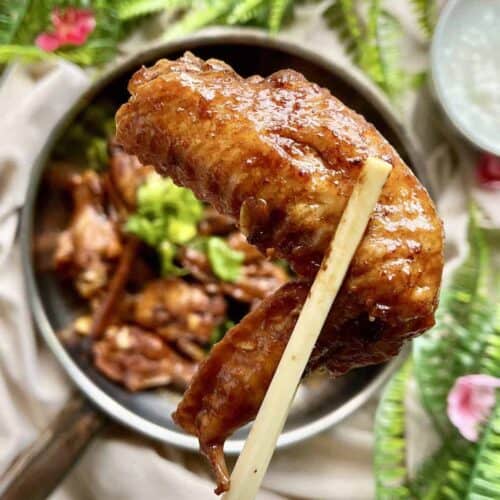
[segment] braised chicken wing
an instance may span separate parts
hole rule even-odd
[[[443,265],[443,228],[430,197],[393,148],[372,125],[325,90],[293,70],[283,70],[266,77],[243,78],[224,62],[212,59],[204,61],[188,53],[176,61],[160,60],[153,67],[139,69],[129,82],[130,99],[116,114],[117,138],[126,150],[181,185],[192,189],[198,198],[213,205],[221,213],[236,219],[242,232],[263,254],[285,258],[302,280],[286,284],[265,300],[229,332],[200,367],[173,418],[190,433],[197,435],[216,472],[219,493],[229,486],[221,447],[226,437],[255,416],[322,259],[366,159],[374,156],[392,164],[393,168],[309,362],[308,370],[325,366],[334,376],[356,367],[384,361],[397,353],[405,341],[433,325]]]

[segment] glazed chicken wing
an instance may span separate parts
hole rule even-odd
[[[393,168],[309,362],[308,370],[323,366],[337,376],[355,367],[381,362],[397,354],[403,342],[433,325],[443,263],[443,229],[429,196],[399,156],[374,127],[324,89],[291,70],[282,70],[268,77],[243,78],[225,63],[215,60],[204,61],[188,53],[176,61],[162,60],[150,68],[141,68],[132,78],[128,87],[133,97],[117,112],[117,138],[124,148],[179,184],[193,190],[197,197],[213,205],[219,212],[235,218],[249,242],[265,254],[285,258],[302,280],[288,283],[265,300],[226,335],[200,367],[174,416],[178,424],[198,437],[217,474],[219,492],[227,489],[228,479],[222,453],[223,441],[237,428],[252,419],[257,412],[325,252],[343,212],[364,161],[373,156],[391,163]]]

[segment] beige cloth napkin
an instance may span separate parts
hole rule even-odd
[[[34,333],[24,295],[19,254],[15,238],[19,208],[22,204],[33,161],[55,122],[89,83],[86,75],[79,69],[66,63],[61,63],[42,74],[32,74],[18,66],[11,70],[0,89],[0,413],[0,475],[15,456],[37,436],[67,399],[70,385],[53,358]],[[163,446],[152,447],[146,440],[125,430],[114,428],[91,444],[78,464],[51,498],[58,500],[115,499],[125,500],[182,499],[214,499],[212,481],[207,475],[207,469],[198,456]],[[285,498],[313,498],[351,500],[366,500],[374,497],[374,484],[372,468],[373,418],[376,401],[372,401],[344,422],[329,431],[306,442],[275,454],[259,498],[266,500]],[[473,157],[459,144],[461,167],[453,159],[449,143],[443,139],[435,110],[424,91],[415,107],[415,98],[408,99],[405,107],[408,124],[422,136],[428,161],[428,170],[447,226],[449,269],[465,251],[464,243],[466,186]],[[298,20],[283,36],[304,44],[339,62],[350,64],[332,33],[323,26],[320,16],[321,5],[300,9]],[[436,438],[415,398],[409,396],[410,439],[419,443],[411,447],[413,464],[436,446]],[[425,54],[416,46],[408,48],[412,60],[420,64],[425,63]],[[418,36],[416,29],[405,12],[400,12],[406,27]],[[497,198],[493,195],[485,201],[494,215]]]

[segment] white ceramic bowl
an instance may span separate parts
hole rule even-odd
[[[441,13],[434,35],[431,50],[431,73],[434,92],[451,122],[462,135],[479,148],[500,156],[500,0],[449,0]]]

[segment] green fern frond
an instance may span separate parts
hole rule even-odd
[[[379,85],[383,84],[384,78],[378,43],[378,25],[381,12],[380,5],[380,0],[370,0],[364,39],[363,39],[358,48],[358,64],[370,77],[373,81]]]
[[[29,0],[20,0],[13,2],[10,0],[0,0],[0,44],[5,45],[11,43],[27,11],[29,3]]]
[[[401,69],[400,52],[400,46],[403,35],[403,30],[399,22],[396,18],[380,8],[380,0],[371,0],[368,15],[368,20],[366,30],[366,40],[360,52],[359,65],[390,97],[396,97],[409,85],[408,75]]]
[[[427,72],[425,71],[420,71],[413,74],[409,75],[409,87],[416,90],[420,89],[424,84],[427,80]]]
[[[430,37],[433,31],[434,27],[437,17],[437,6],[435,0],[410,0],[417,18],[418,23],[420,27],[425,34]]]
[[[255,15],[258,10],[267,0],[244,0],[236,5],[230,13],[227,18],[227,24],[244,24],[251,20]]]
[[[277,33],[281,27],[284,16],[287,9],[291,3],[291,0],[270,0],[270,10],[268,26],[271,33]]]
[[[438,500],[450,498],[463,499],[468,487],[471,472],[475,457],[475,448],[474,444],[467,442],[458,436],[453,440],[447,441],[443,445],[435,454],[425,461],[419,469],[415,478],[410,484],[410,488],[414,498],[421,500]]]
[[[45,52],[32,45],[0,45],[0,64],[5,64],[14,60],[18,60],[25,63],[36,62],[53,58],[55,58],[54,54]]]
[[[500,395],[497,390],[497,402],[483,431],[479,445],[474,445],[475,455],[474,465],[470,467],[470,479],[466,498],[470,500],[478,500],[482,498],[500,498]],[[485,339],[486,347],[480,361],[480,368],[479,372],[496,377],[500,377],[500,304],[496,303],[494,315],[494,331]]]
[[[469,334],[453,318],[448,312],[445,305],[446,299],[444,291],[441,296],[441,304],[436,315],[436,324],[433,329],[414,341],[413,346],[413,354],[416,366],[415,375],[422,403],[438,430],[445,435],[450,434],[453,430],[446,415],[446,398],[456,378],[460,373],[451,370],[451,357],[456,351],[458,343],[457,335],[465,336]]]
[[[404,91],[408,87],[410,82],[408,74],[401,69],[400,51],[400,47],[403,36],[403,30],[401,25],[395,17],[383,10],[382,10],[377,18],[376,31],[376,43],[381,79],[379,84],[384,91],[391,97],[395,97]]]
[[[466,498],[470,500],[489,499],[495,499],[500,498],[500,400],[499,398],[490,417],[481,439],[477,453],[474,467],[472,471]]]
[[[409,359],[393,377],[384,390],[378,407],[375,419],[375,438],[374,465],[376,476],[376,500],[386,500],[407,499],[411,498],[407,477],[405,434],[405,395],[407,383],[412,372],[412,363]]]
[[[496,313],[493,322],[494,326],[494,330],[486,339],[486,346],[484,350],[484,355],[481,360],[481,373],[483,373],[497,377],[500,377],[500,301],[498,296],[496,302]],[[500,280],[497,285],[500,287]]]
[[[382,9],[380,0],[370,0],[365,23],[356,8],[354,0],[337,0],[325,11],[324,16],[330,27],[336,30],[340,40],[344,43],[346,51],[377,85],[381,87],[391,98],[395,98],[410,86],[411,79],[407,73],[402,70],[400,62],[400,47],[403,34],[403,28],[397,19]]]
[[[177,37],[185,35],[203,27],[213,24],[219,19],[230,12],[234,6],[235,0],[213,0],[204,2],[198,7],[194,7],[189,10],[183,18],[172,26],[165,34],[163,38],[167,41]]]
[[[456,272],[451,283],[442,294],[440,306],[436,315],[436,326],[430,331],[413,342],[416,377],[423,404],[439,430],[446,435],[454,432],[446,416],[446,398],[456,378],[469,373],[478,373],[482,368],[481,364],[487,362],[488,340],[492,338],[494,325],[493,306],[487,291],[490,268],[489,250],[485,239],[484,230],[479,227],[476,211],[473,209],[470,216],[469,233],[469,242],[470,248],[468,257]]]
[[[189,7],[193,2],[190,0],[124,0],[119,2],[117,6],[118,17],[123,21],[138,17],[148,15],[163,10],[175,10]]]
[[[479,225],[479,215],[477,207],[472,206],[470,212],[470,219],[468,232],[469,250],[469,256],[457,270],[449,287],[451,293],[454,300],[450,303],[451,311],[461,324],[466,325],[469,314],[468,307],[472,304],[475,297],[478,296],[485,298],[489,298],[489,283],[491,271],[490,264],[490,253],[485,232]]]
[[[350,35],[354,39],[361,39],[363,30],[362,25],[357,13],[354,1],[352,0],[339,0],[341,10],[346,23],[346,27]]]
[[[480,500],[500,497],[500,399],[482,434],[480,445],[465,441],[449,423],[446,414],[446,400],[450,389],[457,377],[470,373],[481,373],[500,377],[500,304],[495,304],[490,292],[491,270],[490,248],[487,237],[493,234],[480,227],[477,209],[472,206],[469,225],[469,253],[443,294],[442,302],[438,311],[436,327],[430,332],[414,342],[415,373],[424,405],[445,438],[444,447],[435,458],[423,466],[410,486],[417,498],[438,500],[442,498]]]
[[[40,0],[38,1],[29,1],[25,10],[22,21],[19,25],[14,36],[11,40],[11,44],[28,45],[32,44],[36,36],[47,29],[50,24],[50,12],[61,3],[54,0]]]
[[[363,45],[363,27],[356,11],[355,3],[351,0],[335,0],[327,10],[323,14],[328,26],[336,31],[339,38],[344,45],[347,53],[358,59],[360,51]]]
[[[411,482],[410,487],[413,496],[419,499],[426,499],[436,498],[437,493],[439,492],[445,480],[445,475],[443,471],[447,470],[449,462],[452,456],[452,451],[446,443],[433,455],[426,460],[420,467],[414,480]]]

